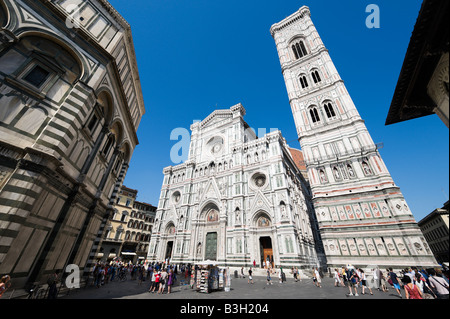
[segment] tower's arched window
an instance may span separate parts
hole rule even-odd
[[[316,107],[315,107],[311,109],[310,110],[310,115],[313,123],[317,123],[320,122],[320,118]]]
[[[307,55],[307,51],[303,41],[298,41],[298,42],[292,45],[291,47],[293,52],[296,59],[298,59],[306,55]]]
[[[321,78],[319,74],[318,70],[315,70],[311,72],[311,75],[315,84],[316,84],[320,82],[321,82]]]
[[[309,86],[308,83],[306,75],[300,75],[299,80],[301,85],[303,89],[307,88]]]
[[[336,114],[332,105],[330,102],[328,102],[324,104],[324,108],[328,118],[332,118],[336,117]]]

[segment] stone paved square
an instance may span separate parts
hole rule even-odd
[[[311,278],[302,278],[300,282],[295,282],[293,278],[287,274],[287,281],[282,284],[279,283],[277,278],[272,277],[274,280],[272,285],[267,285],[266,277],[258,276],[254,276],[254,284],[248,284],[248,278],[233,278],[230,292],[220,291],[212,292],[208,294],[197,292],[188,285],[180,285],[180,277],[177,281],[177,283],[172,289],[172,293],[167,295],[167,288],[163,295],[155,293],[149,293],[148,290],[150,283],[146,281],[139,285],[137,280],[129,280],[122,282],[111,282],[98,288],[91,286],[72,291],[67,295],[59,297],[63,299],[148,299],[153,300],[180,299],[200,300],[205,299],[399,299],[394,289],[391,289],[387,292],[382,292],[372,289],[373,295],[366,291],[367,295],[361,295],[361,288],[358,288],[359,296],[348,297],[348,287],[334,287],[334,279],[327,277],[322,278],[322,288],[316,287]]]

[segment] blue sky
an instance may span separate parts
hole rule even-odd
[[[449,186],[449,131],[436,115],[388,126],[384,125],[411,35],[422,1],[414,0],[391,1],[383,0],[355,0],[337,1],[315,0],[305,1],[231,0],[225,1],[205,0],[109,0],[131,25],[147,113],[143,118],[138,131],[139,144],[135,150],[124,184],[139,191],[138,200],[157,205],[163,179],[162,168],[172,165],[170,151],[177,141],[170,141],[171,130],[179,127],[188,129],[194,120],[202,120],[216,109],[224,109],[241,102],[247,111],[246,120],[253,128],[279,128],[291,147],[299,148],[293,119],[275,45],[269,31],[271,26],[298,10],[303,4],[310,7],[312,19],[375,143],[383,143],[385,147],[379,151],[395,182],[401,189],[417,221],[448,200]],[[365,25],[367,4],[377,4],[380,9],[380,29],[368,29]]]

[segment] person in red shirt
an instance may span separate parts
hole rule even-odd
[[[154,276],[155,276],[154,284],[151,290],[152,293],[156,291],[154,290],[159,290],[159,289],[161,274],[159,270],[157,273],[155,269],[156,274],[155,272]]]
[[[404,287],[405,291],[406,299],[423,299],[422,294],[422,293],[418,287],[414,284],[412,282],[410,277],[405,275],[402,279],[403,284],[404,282]]]

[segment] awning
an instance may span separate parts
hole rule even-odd
[[[121,252],[122,255],[131,255],[135,256],[137,254],[133,252]]]

